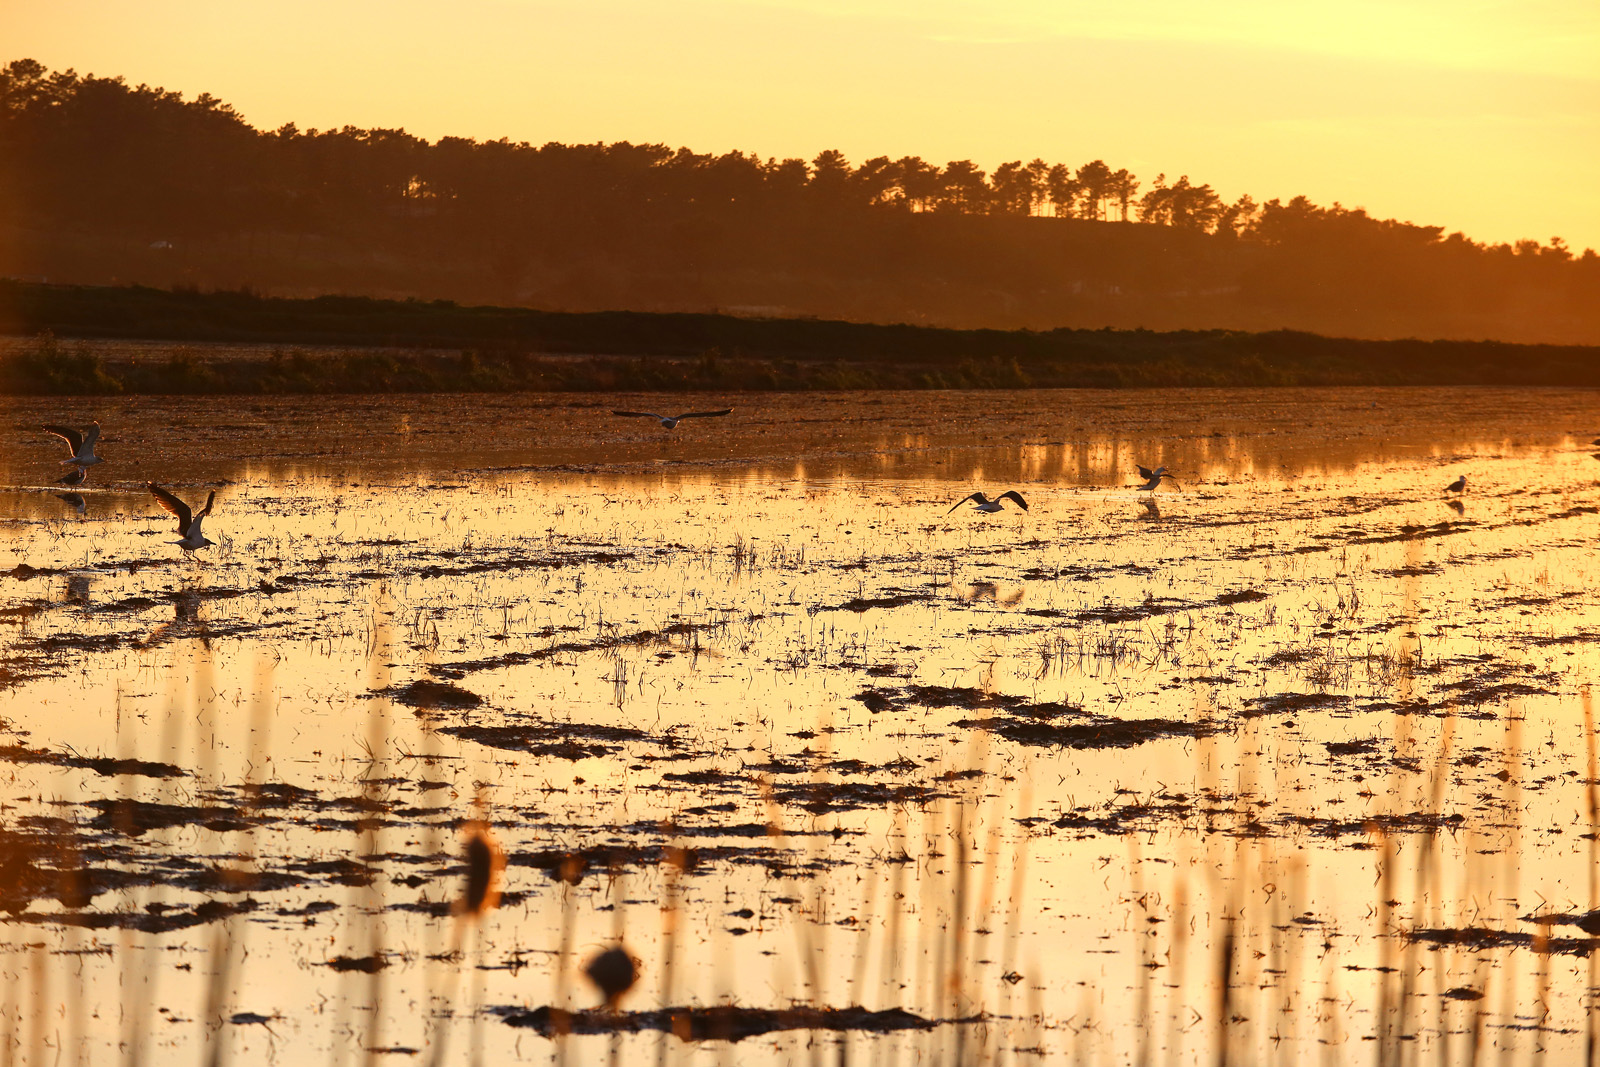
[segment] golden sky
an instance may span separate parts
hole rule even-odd
[[[543,142],[635,141],[806,158],[835,147],[856,162],[873,155],[918,154],[935,163],[969,157],[984,166],[1033,157],[1076,165],[1099,157],[1148,183],[1160,172],[1210,183],[1227,198],[1306,196],[1497,241],[1561,236],[1577,249],[1600,246],[1600,7],[1598,0],[1215,0],[1099,0],[582,0],[428,0],[3,0],[0,4],[0,59],[20,58],[225,99],[258,127],[398,126],[430,139],[446,134]]]

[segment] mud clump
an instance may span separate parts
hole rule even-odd
[[[572,1012],[546,1006],[530,1011],[518,1008],[491,1009],[509,1026],[532,1029],[546,1036],[561,1034],[600,1034],[654,1031],[672,1033],[687,1041],[737,1041],[750,1037],[791,1030],[818,1030],[886,1033],[903,1030],[929,1030],[938,1023],[900,1009],[873,1011],[861,1007],[841,1008],[794,1007],[782,1009],[764,1009],[723,1005],[704,1008],[683,1007],[641,1012],[585,1011]]]
[[[772,797],[778,804],[798,806],[814,814],[902,805],[920,805],[951,794],[928,785],[910,783],[830,782],[806,782],[773,786]]]
[[[1252,718],[1270,714],[1291,714],[1303,711],[1345,708],[1349,702],[1345,697],[1323,693],[1279,693],[1274,695],[1252,698],[1246,702],[1246,707],[1239,712],[1242,717]]]
[[[96,799],[88,802],[88,806],[99,811],[89,825],[98,830],[109,830],[132,836],[139,836],[148,831],[186,825],[198,825],[217,832],[247,829],[260,820],[243,817],[226,808],[177,805],[128,799]]]
[[[587,724],[532,722],[508,725],[447,727],[440,732],[499,749],[543,757],[553,757],[572,761],[609,755],[617,751],[624,742],[651,740],[648,734],[633,728]],[[671,741],[666,740],[668,747],[675,747]]]
[[[354,972],[372,974],[384,969],[389,965],[387,959],[381,956],[375,955],[360,958],[340,956],[327,961],[326,966],[337,972],[343,973]]]
[[[107,757],[85,757],[74,754],[58,753],[43,749],[32,749],[25,746],[9,745],[0,747],[0,760],[22,764],[39,764],[91,770],[103,776],[127,775],[160,778],[181,777],[188,773],[174,765],[134,759],[115,759]]]
[[[446,682],[420,679],[388,692],[396,702],[420,709],[440,709],[465,710],[480,707],[484,702],[482,697],[462,687]]]
[[[984,728],[1020,744],[1079,749],[1127,748],[1162,739],[1207,737],[1219,731],[1218,725],[1211,723],[1157,718],[1128,720],[1092,715],[1084,722],[1058,723],[995,718],[957,721],[956,726]]]
[[[1547,953],[1576,956],[1586,956],[1600,948],[1600,939],[1556,937],[1541,938],[1536,935],[1520,931],[1507,931],[1484,927],[1469,926],[1460,928],[1431,928],[1412,931],[1405,935],[1410,941],[1442,946],[1463,946],[1473,950],[1505,948],[1538,948]]]

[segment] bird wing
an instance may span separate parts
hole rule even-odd
[[[192,520],[190,508],[184,502],[168,491],[152,483],[147,483],[147,487],[163,509],[177,517],[179,525],[178,530],[180,536],[186,535]]]
[[[101,435],[101,428],[99,423],[95,420],[91,425],[84,436],[84,443],[91,451]]]
[[[1028,505],[1020,493],[1014,490],[1010,490],[1000,495],[999,500],[1011,499],[1017,503],[1022,510],[1027,511]]]
[[[633,417],[646,417],[659,420],[664,417],[655,413],[617,410],[611,412],[614,416]]]
[[[54,425],[43,425],[42,430],[61,438],[67,443],[72,455],[76,456],[83,446],[83,437],[78,431],[70,427]]]
[[[1148,480],[1156,477],[1153,470],[1142,465],[1136,465],[1140,476]]]
[[[204,508],[194,516],[194,521],[197,522],[210,514],[214,503],[215,494],[214,490],[209,492],[206,503]]]
[[[714,411],[690,412],[681,414],[675,417],[679,420],[687,418],[700,417],[716,417],[725,416],[731,414],[732,408]]]
[[[947,514],[952,512],[968,501],[978,499],[980,494],[975,492],[956,502],[947,512]]]

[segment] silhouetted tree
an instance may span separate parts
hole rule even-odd
[[[1103,220],[1106,216],[1106,205],[1115,195],[1113,188],[1113,173],[1103,161],[1095,160],[1078,168],[1076,179],[1079,191],[1079,210],[1082,218]]]
[[[1172,186],[1166,186],[1164,174],[1156,177],[1153,188],[1140,200],[1140,221],[1154,222],[1179,228],[1211,232],[1224,210],[1223,202],[1209,185],[1193,186],[1186,175]]]
[[[937,201],[940,193],[940,172],[938,168],[914,156],[903,157],[894,164],[897,183],[902,192],[906,205],[917,211],[930,211]]]
[[[1057,217],[1070,217],[1074,215],[1075,206],[1081,192],[1081,187],[1073,176],[1071,168],[1061,164],[1050,166],[1045,179],[1046,193]]]
[[[938,208],[944,210],[971,214],[984,213],[990,205],[990,188],[985,179],[985,172],[968,159],[948,162],[939,177]]]
[[[895,203],[897,198],[903,199],[903,191],[898,188],[898,173],[895,164],[885,155],[866,160],[854,173],[851,180],[860,201],[871,207]]]
[[[1018,160],[1002,164],[996,169],[991,179],[993,205],[1000,214],[1030,215],[1043,190],[1038,187],[1036,174]]]

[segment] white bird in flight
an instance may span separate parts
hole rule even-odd
[[[104,462],[102,458],[95,455],[94,450],[100,435],[100,424],[96,420],[87,431],[81,434],[74,428],[56,425],[43,425],[43,430],[64,440],[69,448],[69,457],[61,462],[65,465],[75,466],[81,471],[90,466]],[[79,484],[76,482],[70,482],[66,484]]]
[[[205,507],[197,513],[192,514],[190,507],[173,494],[153,483],[147,483],[147,487],[162,507],[177,518],[180,540],[172,542],[188,553],[215,544],[202,534],[202,523],[205,517],[210,514],[214,501],[215,491],[209,493]]]
[[[1447,486],[1445,492],[1457,494],[1464,492],[1466,485],[1466,475],[1460,475],[1457,479]]]
[[[1163,466],[1153,470],[1141,465],[1137,465],[1138,472],[1148,481],[1138,487],[1138,491],[1154,491],[1164,478],[1176,485],[1176,480],[1171,477],[1167,467]]]
[[[976,491],[955,503],[947,513],[951,513],[969,500],[974,502],[973,511],[984,513],[995,513],[1002,510],[1002,501],[1009,499],[1014,501],[1024,511],[1028,511],[1028,505],[1022,496],[1016,490],[1008,490],[993,500],[989,500],[983,492]]]
[[[657,413],[616,410],[612,411],[612,415],[626,417],[644,417],[656,419],[663,428],[670,430],[675,428],[681,420],[689,418],[712,417],[719,417],[729,415],[733,409],[729,408],[715,411],[688,412],[672,416],[665,416]]]

